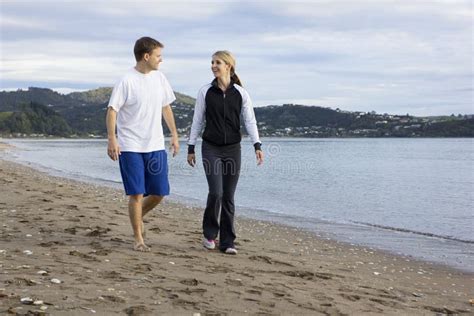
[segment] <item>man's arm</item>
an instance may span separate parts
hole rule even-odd
[[[117,112],[110,107],[108,107],[106,119],[106,123],[108,138],[108,154],[111,159],[115,161],[118,160],[120,154],[120,150],[115,133],[116,121],[117,116]]]
[[[170,105],[166,105],[168,106],[163,107],[162,111],[163,117],[171,133],[171,149],[173,157],[177,155],[179,151],[179,142],[178,135],[175,124],[174,116]]]

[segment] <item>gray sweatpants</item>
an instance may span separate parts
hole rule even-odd
[[[218,146],[203,141],[202,148],[202,155],[204,168],[209,188],[207,203],[203,219],[203,231],[204,237],[210,240],[215,239],[220,231],[219,249],[224,252],[226,248],[234,247],[234,241],[236,237],[234,227],[234,215],[235,211],[234,196],[239,177],[241,164],[241,147],[240,143],[230,145]],[[220,224],[219,221],[219,212],[220,214]]]

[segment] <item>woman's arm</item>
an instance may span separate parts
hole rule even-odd
[[[198,137],[202,129],[204,123],[205,109],[206,108],[205,101],[205,94],[203,90],[206,89],[201,89],[198,93],[194,110],[193,120],[191,128],[190,135],[188,141],[188,155],[187,160],[188,164],[194,167],[196,159],[195,158],[195,146]]]
[[[258,131],[257,124],[254,111],[250,97],[245,89],[241,89],[242,101],[242,114],[247,132],[249,135],[254,146],[256,155],[257,163],[259,165],[263,164],[264,157],[263,152],[261,149],[261,144]]]

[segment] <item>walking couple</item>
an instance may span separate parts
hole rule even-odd
[[[179,153],[179,141],[172,110],[170,105],[176,98],[166,77],[158,70],[161,62],[163,45],[155,39],[148,37],[142,37],[136,41],[134,48],[136,65],[131,69],[116,83],[109,101],[106,120],[108,135],[108,155],[114,161],[118,160],[125,191],[129,197],[128,208],[135,239],[133,249],[140,251],[150,251],[143,238],[144,230],[143,218],[169,194],[168,168],[162,124],[162,116],[171,133],[171,153],[173,157]],[[240,173],[241,157],[241,139],[240,126],[242,116],[247,131],[253,144],[258,165],[262,164],[264,159],[251,100],[235,71],[235,59],[229,51],[218,51],[212,55],[211,69],[215,77],[212,82],[202,87],[198,92],[188,144],[187,163],[194,168],[196,163],[195,144],[203,126],[205,126],[202,136],[202,160],[209,188],[206,207],[203,218],[203,247],[214,250],[219,233],[219,250],[227,254],[237,254],[234,243],[236,236],[234,228],[234,195]]]

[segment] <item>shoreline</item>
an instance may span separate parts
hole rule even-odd
[[[377,225],[353,222],[342,222],[322,220],[311,218],[306,219],[300,216],[294,216],[265,209],[259,209],[240,206],[235,218],[245,218],[251,220],[259,220],[274,224],[292,227],[312,233],[318,238],[329,238],[343,243],[372,249],[393,255],[406,257],[422,262],[427,262],[470,273],[474,273],[474,258],[469,257],[472,242],[456,241],[441,235],[430,234],[414,231],[405,231],[397,227],[377,227]],[[19,161],[10,157],[12,156],[4,155],[5,159],[56,177],[71,179],[82,183],[110,187],[121,190],[122,188],[121,182],[114,181],[82,175],[73,179],[70,174],[45,166],[38,162]],[[203,207],[203,201],[201,200],[180,195],[173,194],[166,199],[186,206]],[[466,246],[455,244],[458,242],[463,242]],[[6,144],[14,149],[15,145]],[[437,249],[434,253],[429,249]]]
[[[47,175],[39,171],[10,161],[0,160],[2,197],[0,205],[3,227],[0,260],[2,269],[0,289],[0,311],[14,310],[23,312],[40,308],[21,304],[19,299],[32,296],[49,304],[46,311],[61,315],[71,311],[88,313],[84,306],[99,312],[122,312],[128,308],[136,308],[144,312],[183,313],[199,312],[204,313],[270,313],[331,314],[372,313],[397,314],[404,312],[413,314],[470,312],[474,274],[441,265],[400,256],[369,248],[321,238],[310,232],[273,223],[239,217],[236,221],[238,256],[231,257],[215,252],[208,252],[201,247],[200,222],[203,210],[173,202],[166,201],[146,219],[152,250],[151,254],[138,254],[131,250],[132,238],[126,208],[126,198],[120,190]],[[49,281],[55,276],[64,283],[54,284]],[[37,275],[38,270],[47,271],[48,276]],[[135,291],[140,294],[137,299],[131,299]]]

